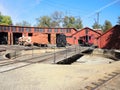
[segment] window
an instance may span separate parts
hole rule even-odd
[[[60,29],[60,32],[63,32],[63,29]]]
[[[89,40],[91,40],[91,36],[89,36]]]
[[[5,31],[10,31],[10,27],[8,26],[0,26],[0,31],[4,30]]]
[[[64,32],[65,34],[65,29],[61,29],[60,32]]]
[[[71,29],[69,29],[69,33],[71,33]]]
[[[86,28],[85,33],[88,34],[89,30],[87,29]]]
[[[71,29],[66,29],[66,32],[69,33],[71,32]]]
[[[36,32],[36,28],[34,28],[34,32]]]
[[[52,29],[48,29],[48,32],[52,32]]]
[[[8,28],[8,31],[10,31],[10,27],[6,27]]]
[[[23,27],[21,28],[22,32],[24,32],[24,28]]]
[[[38,32],[38,28],[34,28],[34,32]]]
[[[31,28],[26,28],[26,32],[31,32]]]
[[[16,27],[12,27],[11,31],[12,30],[14,33],[16,31]]]
[[[24,32],[24,28],[22,27],[20,27],[18,28],[19,32]]]
[[[45,30],[43,29],[39,29],[39,32],[45,32]]]
[[[58,29],[54,29],[54,32],[58,32]]]
[[[8,28],[4,26],[3,29],[4,27],[4,31],[8,30],[6,29]]]

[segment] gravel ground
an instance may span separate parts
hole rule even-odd
[[[120,69],[120,61],[114,62],[113,60],[104,58],[104,57],[95,56],[91,55],[86,55],[88,56],[84,56],[79,60],[71,65],[63,65],[45,64],[38,64],[40,63],[33,64],[29,66],[24,67],[11,71],[3,73],[0,73],[0,90],[85,90],[85,87],[91,85],[92,82],[96,82],[99,80],[97,79],[102,79],[106,76],[114,71],[119,71]],[[112,63],[109,63],[110,62]]]
[[[116,77],[110,80],[98,88],[97,90],[120,90],[120,75],[117,75]]]
[[[79,63],[86,64],[104,64],[109,63],[107,64],[115,62],[114,60],[107,58],[104,57],[100,55],[84,55],[84,56],[77,60],[78,61],[74,63],[77,64],[81,64]]]

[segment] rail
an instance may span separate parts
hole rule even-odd
[[[17,69],[17,68],[33,64],[34,63],[41,63],[39,62],[44,63],[53,63],[51,64],[55,63],[54,64],[62,60],[70,57],[76,54],[81,53],[81,51],[86,50],[86,48],[83,48],[79,46],[71,46],[73,47],[69,47],[61,48],[64,50],[60,51],[55,50],[58,48],[54,47],[52,53],[50,52],[47,52],[47,49],[46,50],[47,53],[41,54],[40,55],[35,53],[34,54],[34,50],[33,48],[31,54],[27,55],[23,55],[19,56],[16,54],[15,53],[18,53],[18,51],[14,51],[14,55],[13,54],[14,58],[7,60],[3,62],[0,62],[0,73],[6,72],[12,70]]]

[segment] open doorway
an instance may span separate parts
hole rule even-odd
[[[58,41],[59,42],[58,40],[60,35],[61,34],[56,34],[56,45]]]
[[[48,42],[51,43],[51,34],[48,34]]]
[[[13,44],[18,44],[18,38],[21,37],[22,37],[22,33],[13,33]]]
[[[56,46],[59,47],[65,47],[67,43],[66,38],[67,37],[63,34],[56,34]]]
[[[28,36],[33,36],[33,34],[32,33],[28,33]]]
[[[6,44],[4,45],[8,44],[8,33],[6,32],[0,32],[0,44]]]

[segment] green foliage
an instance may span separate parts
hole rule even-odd
[[[12,21],[10,16],[5,16],[0,13],[0,25],[12,25]]]
[[[80,18],[76,19],[75,18],[75,17],[70,16],[72,17],[65,16],[64,19],[63,23],[63,27],[68,28],[74,28],[79,29],[83,28],[82,22]]]
[[[110,21],[106,20],[105,21],[103,27],[102,25],[103,32],[105,32],[111,28],[112,28],[112,25]]]
[[[59,24],[57,21],[51,21],[51,25],[50,23],[51,27],[55,28],[56,26],[56,28],[61,26]]]
[[[101,28],[101,24],[100,26],[97,22],[95,22],[92,27],[94,28],[92,29],[100,29]]]
[[[73,28],[75,23],[75,19],[76,18],[72,17],[65,16],[64,19],[63,23],[63,27],[68,28]]]
[[[39,18],[37,18],[37,25],[35,26],[44,27],[54,27],[52,28],[58,27],[73,28],[79,29],[83,28],[82,21],[80,18],[76,18],[72,16],[68,17],[70,16],[64,16],[63,18],[63,13],[61,12],[55,11],[57,12],[55,12],[50,16],[43,16]]]
[[[44,17],[37,18],[37,24],[38,22],[37,26],[42,27],[51,27],[51,17],[47,16],[42,16]]]
[[[31,26],[31,24],[30,23],[26,21],[23,21],[15,24],[18,26]]]
[[[76,18],[75,27],[76,29],[80,29],[83,28],[82,20],[79,18],[77,20]]]
[[[61,21],[63,13],[61,12],[55,11],[51,16],[51,27],[60,27],[60,23],[62,22],[62,19]]]

